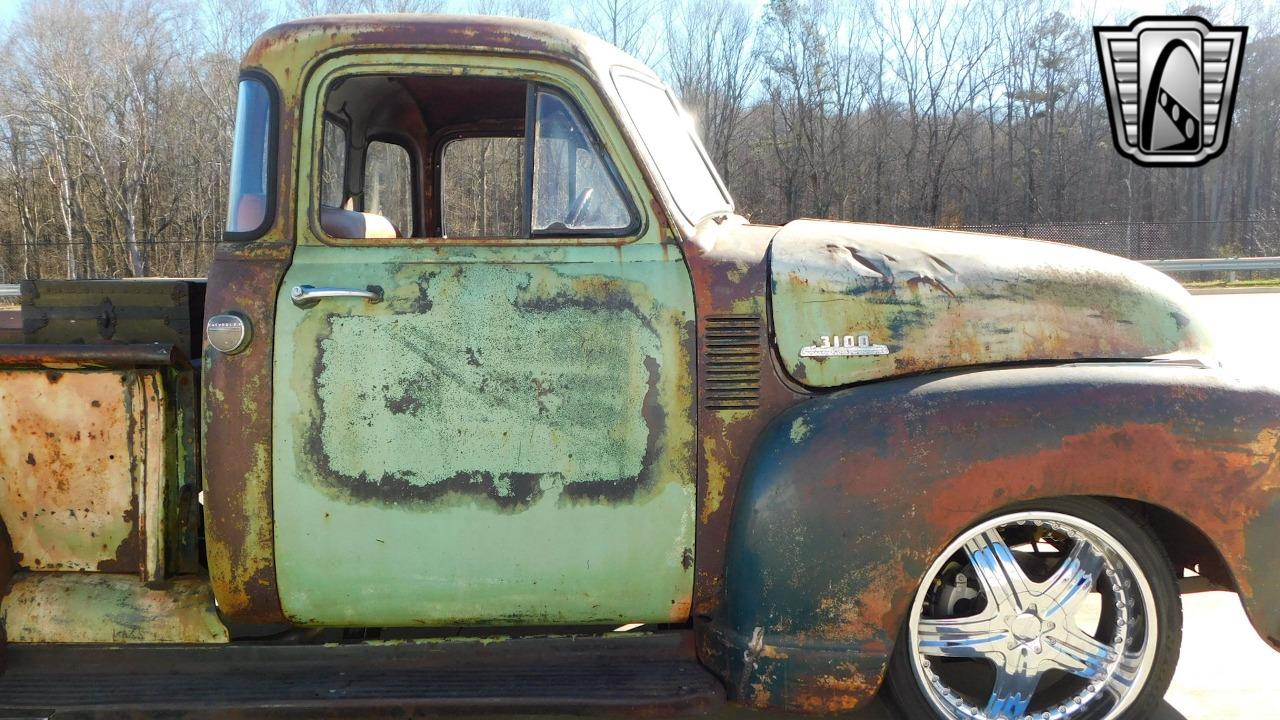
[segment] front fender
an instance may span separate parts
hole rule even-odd
[[[1219,370],[1154,362],[972,370],[857,386],[813,399],[779,416],[759,438],[741,484],[728,549],[724,609],[704,635],[703,657],[723,675],[732,695],[745,702],[805,711],[849,710],[876,692],[918,583],[930,562],[965,528],[1004,506],[1038,498],[1077,495],[1129,498],[1162,506],[1195,524],[1215,544],[1233,575],[1255,628],[1274,645],[1280,645],[1280,493],[1280,388],[1243,382]]]

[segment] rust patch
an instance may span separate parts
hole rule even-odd
[[[155,343],[113,345],[61,344],[6,344],[0,356],[0,367],[59,368],[44,373],[49,384],[57,383],[61,378],[63,369],[123,369],[139,367],[189,367],[185,357],[177,347],[171,344]]]
[[[789,693],[788,709],[811,714],[827,714],[849,712],[856,709],[877,692],[882,678],[882,673],[874,672],[868,673],[849,662],[839,666],[835,673],[808,678]]]
[[[1188,367],[1125,364],[986,370],[871,384],[828,395],[785,413],[759,441],[732,538],[752,562],[728,569],[734,624],[718,637],[737,638],[759,626],[768,640],[800,648],[842,646],[864,679],[795,658],[775,678],[791,697],[808,695],[819,709],[847,701],[839,693],[874,692],[873,674],[887,662],[923,570],[957,533],[1004,507],[1045,498],[1086,495],[1151,502],[1187,520],[1210,537],[1232,571],[1254,626],[1267,638],[1280,626],[1273,546],[1280,537],[1280,389],[1248,386],[1215,371]],[[814,427],[859,427],[859,433],[796,435],[790,432],[799,419]],[[723,665],[740,639],[706,653]],[[761,670],[757,680],[769,685],[773,680]]]
[[[240,247],[222,247],[210,270],[206,315],[236,310],[250,319],[255,329],[255,339],[244,352],[229,357],[205,347],[203,368],[202,441],[204,466],[206,543],[211,582],[222,613],[238,622],[283,623],[275,577],[271,467],[272,349],[276,293],[289,258],[289,247],[251,245]],[[280,202],[284,212],[290,212],[289,202]],[[289,173],[280,172],[282,186]],[[280,198],[290,197],[282,189]]]
[[[160,382],[158,371],[69,371],[51,374],[21,370],[0,371],[0,426],[6,435],[0,446],[0,513],[24,565],[45,570],[92,570],[139,573],[159,562],[160,536],[149,536],[140,520],[140,497],[164,484],[163,450],[151,449],[157,457],[148,462],[148,436],[166,432],[166,417],[149,389]],[[155,543],[155,549],[148,550],[147,542]]]
[[[656,489],[668,423],[659,358],[646,354],[641,360],[645,385],[638,407],[645,431],[635,472],[615,477],[593,473],[584,478],[567,478],[562,472],[499,471],[486,466],[454,466],[446,477],[429,477],[407,468],[371,473],[342,471],[334,457],[342,448],[326,445],[326,439],[349,436],[346,430],[334,436],[329,427],[333,422],[348,424],[353,432],[377,432],[372,417],[360,428],[353,419],[371,414],[363,409],[376,401],[394,415],[430,417],[449,407],[440,385],[471,389],[468,402],[495,405],[526,416],[526,424],[551,427],[569,443],[580,437],[596,437],[577,427],[591,414],[590,393],[573,385],[584,378],[558,371],[546,377],[530,376],[527,368],[517,364],[485,364],[480,349],[458,346],[463,357],[450,358],[432,333],[451,332],[444,316],[433,319],[416,311],[425,304],[440,308],[435,316],[450,310],[436,294],[452,296],[474,283],[483,290],[486,282],[502,285],[510,268],[456,268],[444,281],[430,282],[441,274],[437,269],[416,275],[417,295],[412,300],[411,311],[394,328],[406,351],[414,354],[429,371],[395,375],[395,379],[373,388],[328,387],[326,383],[335,362],[348,363],[344,348],[352,341],[332,342],[340,324],[345,334],[366,332],[352,323],[381,322],[338,314],[320,315],[310,376],[317,378],[319,401],[304,433],[305,459],[326,491],[360,503],[427,505],[480,501],[507,512],[524,510],[557,485],[561,503],[625,503]],[[615,332],[621,332],[623,319],[657,348],[664,333],[616,278],[601,276],[563,276],[551,273],[524,278],[511,305],[524,326],[535,321],[577,329],[583,320],[609,314]],[[581,337],[581,341],[597,347],[594,357],[631,363],[638,348],[609,350],[617,337]],[[611,397],[604,422],[618,423],[617,412],[635,412]],[[345,403],[338,409],[327,407],[326,392]],[[586,415],[566,414],[566,398]],[[509,442],[505,432],[495,442]]]
[[[785,383],[764,333],[759,339],[761,350],[759,408],[742,410],[716,410],[708,407],[707,392],[711,385],[705,361],[698,366],[698,416],[699,438],[697,533],[695,548],[696,581],[693,613],[701,618],[711,618],[721,607],[730,517],[747,454],[737,448],[749,448],[756,437],[777,413],[807,396]],[[698,315],[696,333],[699,357],[707,356],[707,317],[718,315],[760,316],[762,330],[767,327],[766,295],[769,282],[766,255],[776,227],[744,225],[742,219],[717,217],[700,224],[691,240],[684,245],[684,254],[692,277]],[[699,632],[700,656],[707,652],[704,633]]]

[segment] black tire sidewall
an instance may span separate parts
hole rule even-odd
[[[1162,701],[1170,683],[1179,658],[1182,627],[1182,606],[1173,565],[1144,520],[1126,509],[1108,502],[1092,498],[1056,498],[1011,506],[993,513],[982,521],[1018,512],[1046,512],[1072,516],[1095,525],[1109,534],[1128,551],[1151,588],[1157,625],[1155,656],[1149,674],[1137,697],[1122,716],[1122,720],[1136,720],[1150,716]],[[912,662],[907,626],[909,616],[901,628],[889,663],[886,681],[887,691],[903,717],[915,720],[939,717],[918,682]],[[1092,720],[1093,714],[1083,714],[1078,720]]]

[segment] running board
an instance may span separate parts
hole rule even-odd
[[[396,644],[169,646],[41,646],[9,644],[6,671],[0,678],[0,717],[52,717],[65,711],[73,715],[151,714],[220,717],[233,713],[303,717],[355,715],[458,714],[636,714],[662,716],[703,712],[724,702],[723,686],[693,658],[687,632],[630,637],[549,638],[490,641],[456,640]]]

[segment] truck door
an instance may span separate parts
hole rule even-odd
[[[384,56],[342,58],[320,68],[303,106],[296,252],[279,292],[275,341],[273,484],[278,582],[285,615],[298,624],[359,626],[575,624],[684,621],[691,597],[695,490],[693,291],[679,249],[657,223],[642,177],[598,96],[568,70],[526,62],[517,78],[506,63],[459,57],[421,66],[388,65]]]

